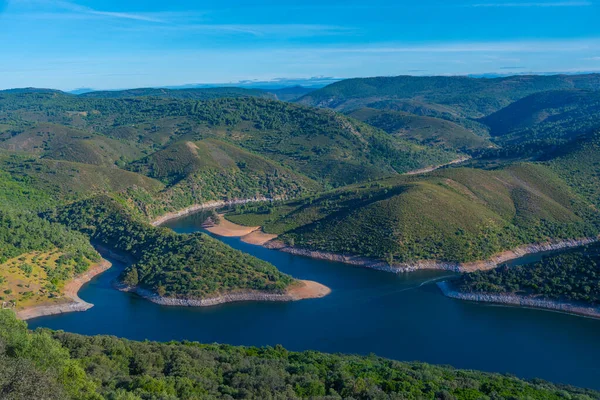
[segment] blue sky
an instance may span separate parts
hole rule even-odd
[[[0,0],[0,88],[33,86],[66,89],[89,87],[100,89],[228,82],[251,79],[304,78],[316,76],[351,77],[411,74],[415,75],[499,73],[600,71],[600,0],[421,0],[417,1],[389,0],[356,1],[352,0],[256,1],[128,0]]]

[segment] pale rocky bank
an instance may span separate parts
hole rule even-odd
[[[590,306],[580,303],[561,301],[534,297],[520,296],[512,294],[472,293],[461,292],[454,290],[449,282],[444,281],[436,283],[445,296],[462,300],[480,302],[499,304],[547,310],[595,318],[600,318],[600,307],[596,307]]]
[[[465,263],[451,262],[442,262],[434,260],[422,260],[411,262],[390,264],[384,261],[364,257],[327,252],[312,250],[289,246],[278,240],[272,240],[264,244],[267,248],[275,249],[297,255],[349,264],[394,273],[401,273],[422,270],[445,270],[455,272],[469,272],[493,269],[505,262],[531,254],[577,247],[597,242],[599,238],[587,238],[551,241],[543,243],[524,245],[517,248],[499,253],[486,260]]]
[[[136,293],[138,295],[154,303],[166,306],[197,307],[202,307],[213,306],[227,303],[251,301],[276,301],[281,302],[294,301],[313,298],[319,298],[327,296],[332,291],[327,287],[314,281],[299,281],[299,284],[293,286],[285,293],[278,294],[250,290],[224,294],[215,297],[203,299],[189,299],[164,297],[144,288],[137,287],[117,286],[119,290]]]

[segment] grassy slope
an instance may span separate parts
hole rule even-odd
[[[394,178],[367,185],[358,185],[304,201],[286,204],[287,209],[282,213],[275,209],[273,219],[267,213],[265,231],[282,234],[283,240],[292,241],[297,246],[326,251],[340,252],[391,260],[434,259],[452,261],[472,261],[486,258],[497,252],[527,243],[542,241],[552,238],[572,238],[598,234],[598,214],[583,201],[549,168],[538,164],[520,164],[497,170],[488,171],[464,168],[441,170],[426,176]],[[232,220],[242,223],[247,217],[231,216]]]
[[[155,195],[165,187],[162,183],[142,175],[112,167],[105,167],[65,161],[58,161],[5,153],[0,153],[0,170],[14,182],[22,182],[24,192],[47,198],[43,203],[46,207],[36,207],[40,210],[61,202],[76,200],[97,194],[106,193],[123,193],[131,191],[136,192],[141,191]]]
[[[149,214],[155,215],[165,211],[182,208],[190,204],[199,203],[217,199],[242,199],[258,197],[277,198],[293,198],[305,194],[315,192],[323,187],[306,177],[265,158],[242,149],[234,145],[215,139],[205,139],[197,142],[178,142],[133,164],[131,169],[162,181],[168,186],[157,198],[157,202],[147,209]]]
[[[78,274],[85,272],[89,267],[92,261],[85,257],[76,258],[56,248],[50,251],[34,251],[8,260],[0,266],[0,302],[12,302],[17,310],[42,305],[60,304],[72,300],[64,298],[64,284]]]
[[[584,89],[600,89],[600,74],[571,76],[560,75],[550,76],[517,76],[502,78],[486,79],[462,77],[420,77],[406,76],[350,79],[335,83],[307,95],[297,101],[302,104],[339,110],[348,110],[377,105],[377,108],[382,108],[381,102],[401,100],[419,101],[432,109],[448,109],[449,113],[457,116],[474,118],[488,115],[529,94],[550,90],[579,88]]]
[[[375,127],[402,138],[422,144],[457,151],[466,152],[492,146],[490,141],[455,123],[438,118],[420,116],[398,111],[385,111],[367,108],[352,111],[348,116],[355,118]]]
[[[0,136],[0,149],[38,155],[44,158],[84,163],[105,166],[114,166],[117,161],[138,159],[143,155],[136,145],[130,142],[122,141],[56,124],[46,123],[40,123],[22,128],[20,133],[8,132]]]

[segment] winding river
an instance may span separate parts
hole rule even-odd
[[[237,238],[218,238],[233,247],[270,262],[283,271],[301,279],[315,280],[332,288],[332,293],[325,298],[286,303],[237,303],[205,308],[175,308],[156,305],[131,294],[117,291],[110,285],[124,266],[116,261],[113,268],[93,280],[79,291],[80,298],[96,305],[87,312],[44,317],[29,321],[31,327],[46,327],[84,334],[108,334],[138,340],[187,340],[257,346],[281,344],[291,350],[314,350],[377,355],[405,361],[415,360],[464,368],[513,374],[525,378],[541,378],[555,382],[600,389],[600,321],[551,312],[472,303],[446,298],[440,292],[434,282],[452,274],[441,271],[423,271],[399,275],[297,256],[244,243]],[[198,231],[205,216],[201,212],[164,224],[181,233]],[[512,263],[531,261],[537,256],[529,256]]]

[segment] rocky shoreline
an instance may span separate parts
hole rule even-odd
[[[258,202],[267,202],[276,200],[276,199],[264,197],[254,197],[256,198],[243,199],[211,201],[190,206],[182,210],[165,214],[155,219],[150,223],[154,226],[158,226],[168,221],[188,215],[201,210],[214,209],[228,206]]]
[[[448,281],[437,282],[437,285],[445,296],[452,298],[469,301],[482,302],[523,307],[547,310],[600,319],[600,307],[596,307],[590,306],[580,303],[559,301],[540,298],[521,296],[510,294],[472,293],[460,292],[453,289]]]
[[[70,281],[65,286],[65,296],[72,301],[65,303],[30,307],[16,312],[17,317],[22,320],[27,320],[44,316],[55,315],[72,312],[80,312],[87,311],[95,305],[86,302],[79,298],[77,294],[83,285],[87,283],[100,274],[111,268],[112,264],[108,261],[103,259],[100,263],[96,264],[84,273],[79,275]]]
[[[493,269],[505,262],[531,254],[577,247],[597,242],[599,237],[564,240],[559,240],[543,243],[525,245],[497,254],[486,260],[465,263],[451,262],[441,262],[434,260],[422,260],[413,262],[389,264],[383,261],[364,257],[312,250],[289,246],[278,240],[272,240],[264,244],[265,247],[293,254],[319,259],[344,263],[357,266],[395,273],[413,272],[419,270],[445,270],[459,273]]]
[[[323,297],[329,294],[331,290],[325,286],[311,281],[299,281],[304,283],[297,288],[293,288],[284,293],[269,293],[251,290],[225,294],[215,297],[203,299],[185,299],[165,297],[159,295],[149,290],[139,287],[133,287],[117,284],[114,286],[119,290],[134,293],[147,300],[159,305],[168,306],[191,307],[203,307],[214,306],[227,303],[254,301],[284,302]]]

